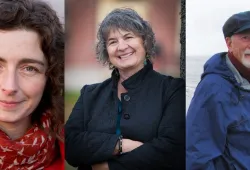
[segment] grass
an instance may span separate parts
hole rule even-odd
[[[76,102],[80,94],[80,92],[78,91],[66,91],[65,94],[65,102],[67,103],[71,103],[72,104]]]
[[[65,120],[66,122],[68,118],[72,110],[72,109],[74,106],[80,94],[80,92],[72,91],[66,91],[65,94]]]

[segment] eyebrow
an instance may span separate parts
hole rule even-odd
[[[130,35],[134,35],[131,33],[127,33],[122,36],[124,37]]]
[[[21,64],[31,63],[38,64],[42,66],[45,66],[45,63],[42,61],[34,59],[26,58],[21,59],[18,63]],[[5,59],[1,58],[1,55],[0,57],[0,62],[8,63],[7,62]]]

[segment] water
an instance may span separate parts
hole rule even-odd
[[[186,111],[187,111],[194,93],[196,87],[200,80],[201,75],[203,72],[203,67],[205,63],[209,58],[210,57],[206,57],[202,56],[203,57],[195,56],[187,56],[186,59]]]

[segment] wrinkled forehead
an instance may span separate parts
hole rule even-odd
[[[133,31],[129,30],[125,30],[117,28],[112,28],[114,29],[110,29],[107,35],[107,39],[111,38],[109,37],[118,36],[123,36],[127,34],[136,35],[139,33],[134,33]]]
[[[120,35],[124,35],[129,33],[133,35],[139,36],[141,37],[140,33],[136,29],[123,27],[113,26],[108,26],[110,27],[105,27],[107,28],[103,29],[102,33],[105,41],[107,41],[110,37],[111,36]]]

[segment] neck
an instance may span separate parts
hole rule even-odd
[[[125,70],[119,69],[120,81],[118,82],[123,82],[124,81],[136,73],[144,67],[144,65],[140,65],[142,66],[136,68],[136,69]]]
[[[242,77],[243,77],[249,81],[250,83],[250,69],[244,66],[233,54],[234,53],[228,52],[228,56],[230,60],[237,70],[238,70]]]
[[[15,140],[23,136],[26,132],[30,126],[31,125],[31,121],[29,116],[25,118],[21,121],[13,123],[11,122],[12,123],[6,122],[1,122],[0,120],[0,130],[1,130],[7,134],[10,138],[10,139]]]

